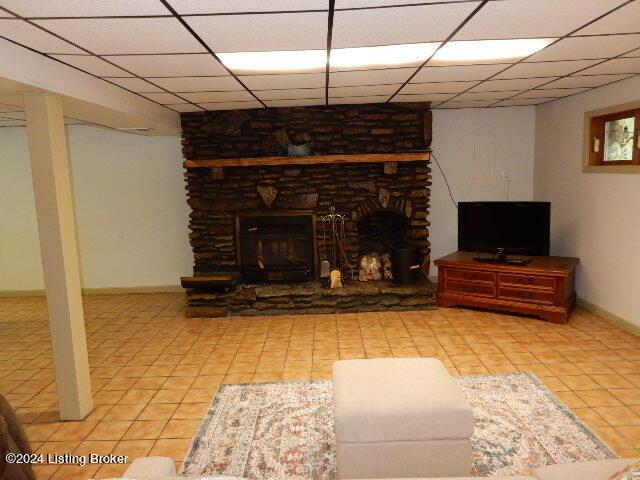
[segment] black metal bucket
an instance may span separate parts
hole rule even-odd
[[[399,284],[413,284],[417,282],[420,274],[420,251],[418,247],[412,246],[401,246],[390,249],[391,257],[391,265],[393,277],[393,282]]]

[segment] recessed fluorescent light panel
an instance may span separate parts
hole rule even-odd
[[[327,59],[325,50],[302,50],[296,51],[238,52],[219,54],[219,58],[228,68],[237,73],[322,72],[326,66]],[[345,69],[369,67],[418,65],[433,55],[440,43],[417,43],[368,47],[331,49],[330,66],[335,69]],[[517,39],[511,40],[462,41],[450,42],[434,54],[434,63],[469,63],[522,58],[538,51],[547,46],[555,39]]]
[[[431,56],[440,43],[418,43],[416,44],[408,44],[368,47],[333,49],[330,55],[330,66],[333,68],[345,68],[343,69],[362,67],[397,66],[416,65],[421,63]]]
[[[296,72],[301,71],[324,71],[326,64],[326,50],[303,50],[299,51],[247,52],[221,53],[219,57],[226,66],[236,73]],[[344,69],[364,67],[416,65],[422,62],[431,56],[439,44],[435,43],[409,44],[367,47],[335,49],[331,51],[330,67]]]
[[[435,55],[433,59],[434,63],[442,63],[459,64],[491,61],[516,59],[528,56],[544,48],[556,39],[549,38],[543,38],[541,39],[523,39],[501,40],[465,41],[455,41],[445,44]]]

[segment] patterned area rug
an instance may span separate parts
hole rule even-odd
[[[213,401],[185,460],[180,474],[187,476],[210,475],[233,475],[257,480],[268,479],[297,480],[335,480],[335,442],[333,429],[332,384],[327,381],[223,385]],[[530,373],[457,377],[455,381],[474,407],[475,433],[473,437],[473,475],[478,476],[528,474],[534,468],[542,465],[611,458],[615,458],[613,452],[590,431],[580,420]]]

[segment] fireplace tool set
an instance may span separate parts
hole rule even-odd
[[[345,273],[345,269],[349,270],[350,278],[354,278],[354,266],[348,259],[345,248],[345,216],[335,212],[335,207],[331,205],[329,214],[321,217],[322,225],[322,259],[320,265],[320,278],[330,278],[331,282],[331,288],[338,288],[342,286],[340,280],[341,275]]]

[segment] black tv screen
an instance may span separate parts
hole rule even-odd
[[[545,256],[549,255],[550,234],[550,202],[460,202],[458,212],[458,250],[475,252],[496,253],[498,248],[503,248],[506,254],[519,255]]]

